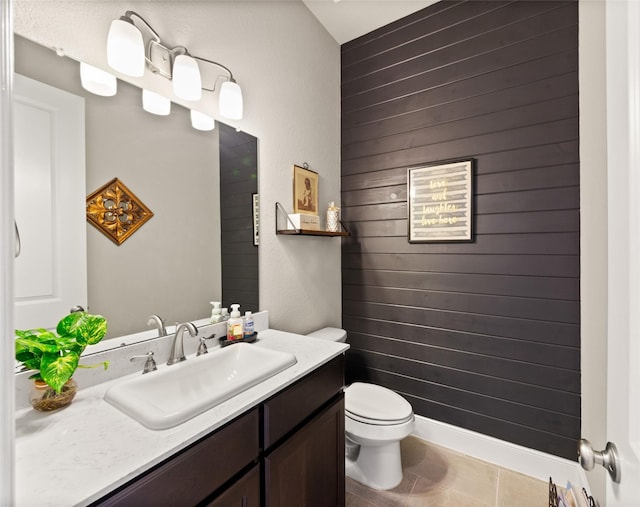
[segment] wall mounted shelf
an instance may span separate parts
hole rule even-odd
[[[276,202],[276,234],[287,235],[325,236],[326,237],[345,237],[350,236],[350,232],[346,228],[341,220],[340,222],[341,230],[336,232],[322,230],[300,229],[295,227],[281,203]]]

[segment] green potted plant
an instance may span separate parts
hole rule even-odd
[[[102,365],[107,368],[108,362],[85,366],[79,364],[80,357],[85,348],[101,341],[107,331],[106,319],[99,315],[92,315],[82,311],[71,313],[64,317],[58,324],[55,332],[48,329],[16,330],[16,359],[27,369],[38,371],[29,378],[36,380],[31,397],[31,405],[38,410],[52,410],[70,404],[76,393],[77,387],[72,377],[78,367],[90,368]]]

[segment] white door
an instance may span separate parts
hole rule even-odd
[[[620,459],[621,481],[617,483],[607,477],[606,506],[611,507],[640,507],[640,33],[640,5],[635,1],[608,0],[606,12],[607,34],[607,130],[608,172],[608,330],[607,387],[607,439],[617,446]]]
[[[21,245],[19,256],[15,260],[15,301],[14,324],[17,329],[51,328],[76,305],[87,306],[85,193],[84,98],[17,74],[14,77],[14,149],[15,171],[15,217]]]

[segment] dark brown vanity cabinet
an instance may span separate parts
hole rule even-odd
[[[265,455],[264,461],[265,477],[265,507],[295,506],[320,507],[345,505],[345,489],[344,468],[345,464],[344,423],[344,396],[342,392],[344,377],[344,360],[341,356],[313,372],[263,404],[264,422],[263,428]]]
[[[344,356],[339,356],[234,420],[94,504],[104,506],[139,506],[276,507],[332,507],[345,505],[344,442]]]
[[[295,506],[318,507],[345,506],[345,490],[344,405],[344,399],[340,397],[273,451],[266,456],[264,461],[265,475],[265,507]]]
[[[185,506],[198,505],[249,465],[256,462],[260,452],[259,441],[259,410],[255,408],[217,431],[212,433],[133,481],[111,495],[100,500],[97,504],[103,506],[150,506]]]

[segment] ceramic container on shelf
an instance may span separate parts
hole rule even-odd
[[[326,227],[327,231],[332,232],[340,232],[340,223],[339,216],[340,208],[336,207],[333,201],[329,203],[327,211],[327,218]]]

